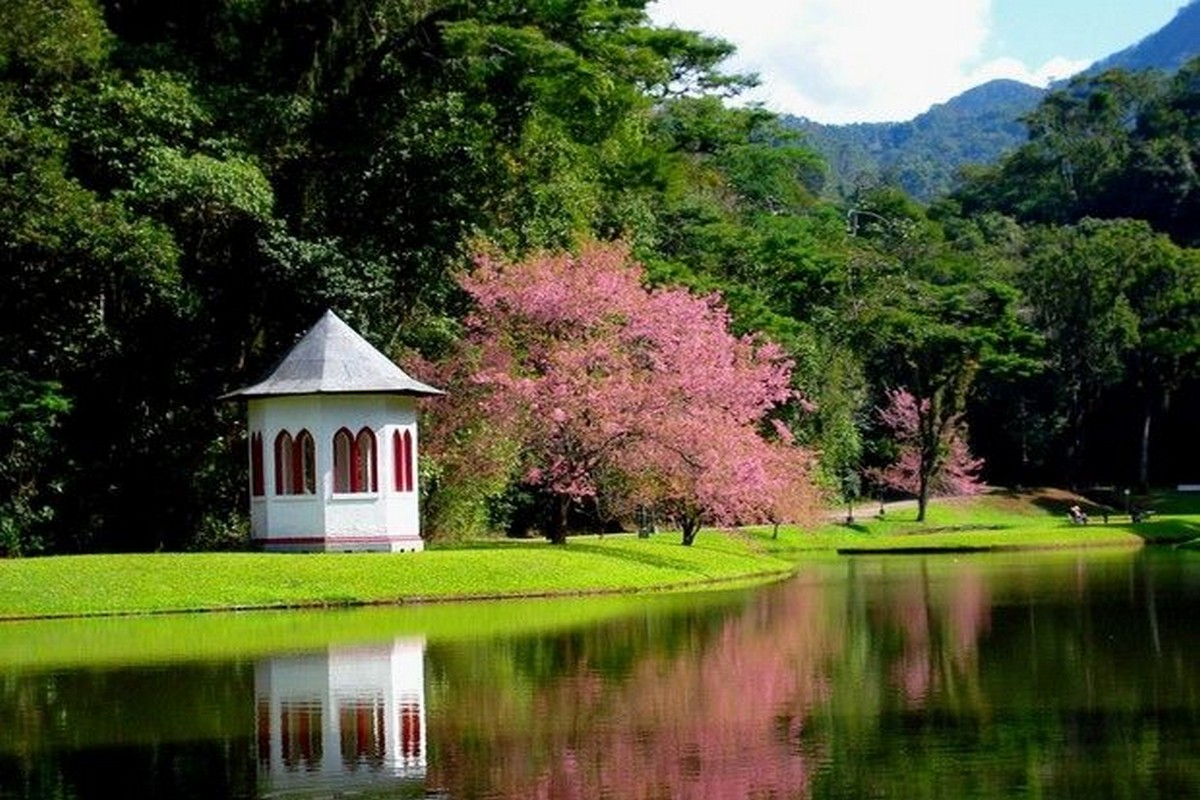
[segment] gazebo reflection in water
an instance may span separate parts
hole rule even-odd
[[[276,657],[259,662],[255,668],[257,760],[261,785],[277,791],[312,787],[314,783],[326,788],[347,788],[388,778],[423,779],[426,771],[426,727],[424,697],[424,639],[405,638],[382,644],[330,649],[323,653]]]

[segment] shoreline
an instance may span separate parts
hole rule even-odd
[[[645,540],[631,533],[573,537],[564,547],[540,541],[499,540],[495,545],[432,548],[420,554],[360,553],[201,553],[50,556],[0,561],[0,637],[6,622],[51,619],[425,605],[547,598],[662,594],[733,587],[785,578],[809,562],[870,554],[925,555],[999,551],[1143,546],[1149,539],[1122,526],[1069,527],[1042,519],[1027,527],[869,533],[846,526],[829,524],[813,532],[785,527],[775,539],[769,529],[751,528],[733,532],[703,531],[693,547],[682,547],[676,533],[659,533]]]

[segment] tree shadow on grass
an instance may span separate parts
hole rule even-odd
[[[1074,493],[1057,489],[1034,489],[1023,492],[1009,492],[1012,496],[1025,498],[1033,505],[1057,516],[1066,516],[1070,506],[1077,503],[1090,516],[1100,520],[1106,512],[1112,518],[1128,520],[1130,510],[1151,509],[1155,514],[1168,515],[1187,515],[1200,516],[1200,492],[1180,492],[1173,489],[1160,489],[1147,492],[1133,492],[1126,496],[1125,489],[1117,487],[1097,487]]]
[[[1181,492],[1174,490],[1159,490],[1149,494],[1145,499],[1149,507],[1154,508],[1156,512],[1168,515],[1193,515],[1200,516],[1200,492]]]
[[[1120,527],[1140,537],[1149,544],[1157,544],[1174,545],[1192,541],[1200,538],[1200,522],[1175,518],[1155,519],[1137,523],[1124,523]]]
[[[1124,513],[1114,498],[1104,494],[1091,494],[1087,496],[1057,489],[1041,489],[1024,492],[1012,492],[1012,496],[1025,500],[1031,506],[1046,512],[1052,516],[1069,520],[1071,507],[1077,505],[1091,520],[1100,521],[1107,517],[1113,517]]]
[[[573,541],[566,545],[574,552],[585,552],[602,557],[621,560],[661,568],[704,573],[704,568],[692,561],[648,552],[621,548],[613,548]]]
[[[497,536],[492,538],[435,541],[427,543],[428,549],[447,550],[487,550],[506,549],[546,545],[550,543],[542,537],[505,537]]]

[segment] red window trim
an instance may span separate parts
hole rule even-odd
[[[378,492],[377,447],[375,433],[369,428],[363,427],[354,438],[353,443],[354,460],[352,474],[352,491],[356,493],[373,492]]]
[[[406,428],[403,432],[396,430],[393,435],[394,485],[395,490],[399,492],[412,492],[414,485],[413,440],[410,431]]]
[[[275,495],[294,495],[315,494],[315,442],[310,432],[306,429],[301,429],[294,438],[285,428],[277,434],[274,445],[275,485]]]
[[[253,432],[250,439],[250,450],[251,494],[255,497],[265,496],[264,457],[262,432]]]
[[[377,444],[374,432],[369,427],[364,427],[356,434],[352,434],[348,428],[342,427],[333,436],[334,458],[334,493],[365,493],[378,491]]]

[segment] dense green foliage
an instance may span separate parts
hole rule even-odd
[[[1197,394],[1197,157],[1198,63],[1173,76],[1107,73],[1055,91],[1028,117],[1029,141],[996,168],[972,175],[956,197],[927,209],[891,189],[858,190],[844,208],[822,199],[827,167],[800,137],[767,112],[724,105],[749,80],[720,72],[730,45],[692,33],[652,28],[640,0],[517,3],[211,0],[170,7],[141,0],[16,0],[0,6],[0,513],[0,554],[202,548],[236,544],[244,535],[244,433],[241,410],[215,398],[254,379],[323,309],[332,307],[390,356],[439,358],[455,349],[469,305],[456,279],[480,250],[517,258],[592,241],[624,240],[651,282],[722,294],[737,333],[758,332],[781,344],[795,363],[793,386],[807,400],[779,421],[820,458],[819,479],[828,487],[877,491],[857,479],[893,455],[874,409],[901,387],[930,404],[936,425],[963,418],[992,482],[1145,483],[1196,479],[1189,447],[1200,425],[1183,412]],[[465,526],[483,528],[521,504],[502,474],[425,483]],[[426,459],[426,476],[454,475],[446,464]]]
[[[3,402],[21,420],[5,435],[7,500],[1,505],[5,551],[173,548],[227,537],[241,490],[238,409],[214,402],[220,393],[252,378],[324,307],[334,306],[386,350],[410,343],[434,349],[452,333],[458,300],[451,274],[478,235],[515,249],[569,244],[580,232],[635,236],[628,222],[649,214],[643,194],[657,190],[652,103],[684,92],[735,88],[740,82],[712,70],[730,48],[695,35],[648,28],[640,3],[486,4],[364,0],[350,3],[202,2],[168,10],[151,3],[21,0],[0,10],[0,218],[0,261],[9,290],[0,296],[0,356],[12,381]]]
[[[1052,95],[1027,119],[1030,141],[994,168],[980,171],[947,206],[955,216],[1004,213],[1023,225],[1015,283],[1027,296],[1035,327],[1044,338],[1046,372],[1022,391],[1020,413],[1039,432],[1061,431],[1063,448],[1054,470],[1074,483],[1117,480],[1142,484],[1171,475],[1184,478],[1185,451],[1165,447],[1160,462],[1174,459],[1176,466],[1155,477],[1149,463],[1152,433],[1162,422],[1175,427],[1158,441],[1195,442],[1196,426],[1172,410],[1194,397],[1200,276],[1194,248],[1200,235],[1195,212],[1197,151],[1190,110],[1200,97],[1199,59],[1169,78],[1159,74],[1114,71],[1079,79]],[[1096,460],[1113,451],[1115,444],[1129,459],[1121,473],[1095,468]]]

